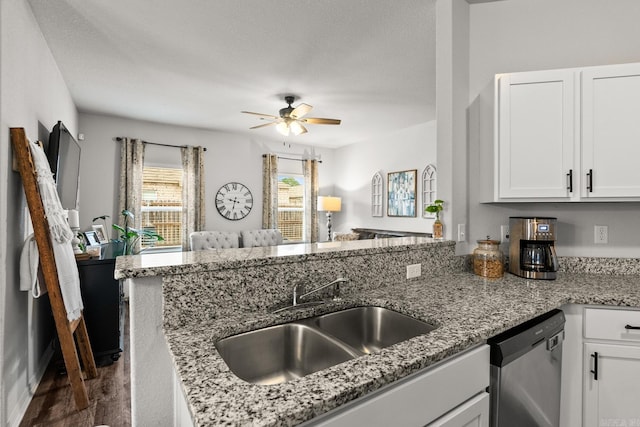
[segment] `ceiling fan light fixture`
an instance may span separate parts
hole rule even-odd
[[[324,124],[339,125],[341,121],[338,119],[331,119],[311,117],[305,117],[314,108],[310,105],[303,103],[294,108],[292,104],[294,101],[294,96],[286,96],[285,100],[288,106],[279,110],[279,116],[272,115],[247,111],[242,111],[242,113],[258,116],[262,120],[268,120],[268,123],[250,127],[250,129],[255,129],[275,125],[277,131],[284,136],[288,136],[292,134],[296,136],[309,132],[303,124]]]
[[[282,121],[276,125],[276,130],[281,134],[285,136],[288,136],[290,132],[290,128],[288,123],[286,121]]]
[[[297,136],[303,133],[305,133],[306,130],[304,128],[300,123],[296,121],[292,121],[289,125],[289,128],[293,134],[293,135]]]

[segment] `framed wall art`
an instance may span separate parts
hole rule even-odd
[[[421,210],[423,218],[436,218],[435,214],[426,211],[426,207],[434,203],[437,198],[436,190],[437,178],[436,167],[432,164],[428,164],[422,173],[422,189]]]
[[[97,239],[100,244],[108,243],[108,239],[103,225],[99,224],[100,225],[92,225],[92,228],[95,233]]]
[[[387,215],[391,217],[416,217],[416,180],[417,170],[410,170],[388,173],[388,186]]]
[[[383,176],[381,172],[376,172],[372,178],[371,189],[371,206],[372,210],[371,212],[373,217],[382,217],[383,215],[384,198],[383,185]]]
[[[100,243],[97,236],[95,231],[85,231],[84,234],[87,245],[88,246],[98,246],[101,244]]]

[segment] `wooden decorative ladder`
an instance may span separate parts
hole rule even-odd
[[[40,265],[48,293],[67,373],[74,397],[77,409],[81,410],[89,407],[89,400],[78,355],[79,353],[88,379],[97,377],[97,371],[83,315],[73,321],[68,320],[61,292],[48,223],[36,179],[37,174],[32,160],[30,146],[23,128],[11,128],[11,138],[18,169],[22,179],[27,202],[31,216],[40,259]]]

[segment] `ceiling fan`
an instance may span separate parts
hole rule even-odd
[[[339,125],[342,120],[325,118],[303,117],[314,108],[310,105],[303,103],[294,108],[291,104],[295,101],[295,97],[290,95],[283,97],[288,106],[279,110],[279,116],[245,111],[241,111],[242,113],[251,114],[259,116],[261,120],[271,120],[267,123],[251,127],[250,129],[255,129],[275,125],[278,132],[286,136],[290,134],[296,135],[305,134],[307,130],[302,124],[322,124]]]

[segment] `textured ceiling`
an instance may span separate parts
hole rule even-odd
[[[435,0],[296,0],[214,0],[155,1],[141,0],[28,0],[79,110],[180,125],[246,134],[281,140],[273,127],[251,130],[247,128],[262,123],[255,117],[239,113],[244,110],[273,114],[286,105],[282,96],[293,93],[297,98],[294,106],[302,101],[315,107],[308,116],[343,119],[340,126],[308,125],[309,133],[288,139],[292,142],[337,147],[393,132],[435,119]]]

